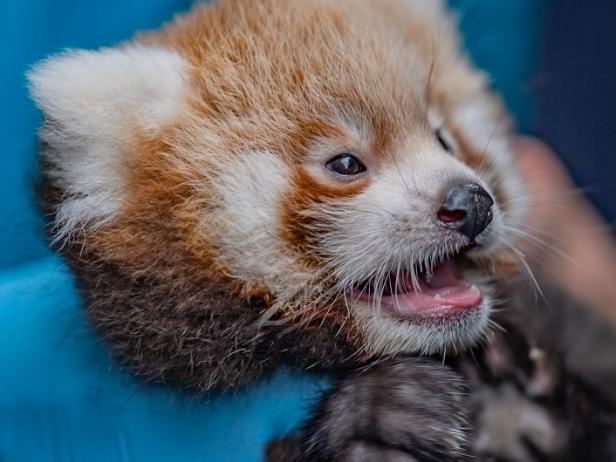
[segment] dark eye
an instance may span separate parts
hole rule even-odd
[[[452,152],[452,149],[450,145],[446,140],[444,137],[441,129],[436,129],[435,133],[436,137],[442,148],[446,151],[450,153]]]
[[[349,154],[343,154],[334,158],[327,163],[327,168],[336,173],[340,175],[350,176],[351,175],[356,175],[365,171],[366,167],[355,157]]]

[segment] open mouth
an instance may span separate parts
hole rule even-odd
[[[463,267],[469,264],[469,260],[461,253],[454,257],[444,259],[436,264],[429,270],[418,268],[414,271],[415,277],[408,273],[390,273],[383,283],[377,285],[371,282],[360,283],[353,288],[352,295],[356,300],[361,300],[383,307],[393,314],[405,318],[427,318],[456,316],[465,314],[479,307],[482,301],[482,294],[479,288],[465,280],[461,275]]]

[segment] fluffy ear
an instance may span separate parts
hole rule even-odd
[[[123,187],[126,178],[127,158],[134,151],[135,133],[154,135],[164,126],[177,118],[183,106],[187,87],[185,76],[187,63],[180,55],[171,50],[135,45],[121,48],[110,48],[97,51],[71,51],[48,59],[35,66],[28,75],[31,94],[45,117],[45,123],[39,134],[45,148],[46,175],[53,185],[64,193],[63,201],[57,209],[56,222],[58,237],[70,235],[76,228],[88,224],[101,224],[112,218],[121,204]]]

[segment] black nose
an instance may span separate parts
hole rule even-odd
[[[456,186],[449,190],[443,203],[437,214],[439,221],[448,227],[456,230],[466,236],[472,241],[489,225],[492,220],[493,216],[491,208],[494,202],[489,193],[479,185],[475,183],[469,183]]]

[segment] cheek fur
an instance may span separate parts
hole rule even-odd
[[[311,267],[317,267],[323,263],[324,256],[320,248],[320,242],[327,233],[335,229],[336,224],[325,211],[338,203],[343,204],[348,203],[350,199],[358,195],[368,187],[368,180],[364,179],[349,184],[331,185],[325,185],[315,180],[306,172],[302,170],[296,170],[292,176],[293,180],[290,189],[280,206],[280,217],[282,234],[289,247],[301,255],[305,264]]]
[[[290,169],[278,156],[266,151],[244,153],[227,162],[220,177],[214,181],[216,192],[220,199],[220,206],[202,217],[201,227],[204,231],[212,223],[216,223],[216,232],[213,238],[219,247],[219,253],[225,260],[233,277],[245,283],[261,284],[276,295],[296,290],[306,284],[306,272],[295,256],[287,248],[279,220],[279,211],[281,199],[289,188]]]

